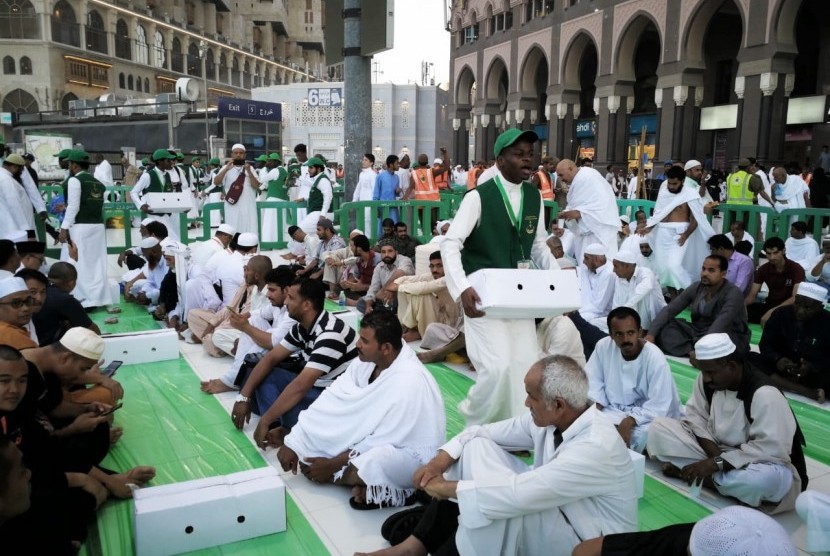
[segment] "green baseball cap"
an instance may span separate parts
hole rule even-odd
[[[282,161],[281,156],[277,153],[270,153],[268,157],[271,160],[279,161],[280,162]]]
[[[89,155],[86,151],[82,150],[73,150],[66,156],[67,160],[71,162],[84,163],[91,163]]]
[[[66,159],[68,155],[72,152],[72,149],[64,149],[57,153],[56,157],[60,160]]]
[[[527,140],[533,143],[537,142],[539,139],[538,135],[533,131],[529,130],[523,130],[515,128],[511,128],[499,135],[494,146],[494,156],[498,157],[502,151],[504,149],[514,144],[520,140]]]
[[[209,165],[220,165],[221,163],[220,159],[215,157],[214,158],[210,158],[208,162]]]
[[[183,153],[176,153],[176,159],[179,160],[184,160],[184,158],[185,158]]]
[[[152,155],[152,160],[154,161],[165,160],[163,159],[175,160],[176,156],[168,151],[167,149],[156,149]]]
[[[191,159],[191,164],[197,162],[201,162],[201,159],[198,157],[194,157],[192,158]]]
[[[150,164],[151,163],[150,159],[145,157],[141,161],[142,165],[146,166]]]
[[[314,166],[325,167],[325,162],[318,157],[315,156],[307,160],[304,164],[306,166]]]
[[[263,162],[267,161],[268,158],[266,154],[262,154],[255,158],[255,161],[259,162]]]

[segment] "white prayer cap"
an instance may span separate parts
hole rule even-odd
[[[151,249],[158,245],[159,245],[159,240],[152,236],[142,239],[140,246],[143,249]]]
[[[349,235],[350,238],[356,237],[358,235],[365,235],[365,234],[362,230],[358,229],[355,229],[351,231]]]
[[[217,232],[221,232],[232,236],[236,233],[236,231],[234,227],[228,224],[224,223],[221,223],[217,229]]]
[[[98,361],[101,357],[104,351],[104,341],[99,335],[85,327],[74,327],[69,329],[59,341],[60,344],[68,350],[82,357],[93,360]]]
[[[796,501],[796,510],[799,516],[807,525],[806,551],[814,552],[830,551],[830,512],[827,511],[830,504],[830,495],[811,490],[801,492]]]
[[[697,160],[688,160],[684,166],[684,170],[687,171],[694,168],[699,166],[702,167],[702,163]]]
[[[621,221],[627,224],[630,224],[630,217],[624,214],[619,217]]]
[[[9,295],[22,292],[28,292],[28,288],[24,280],[18,277],[11,277],[0,280],[0,298],[3,298]]]
[[[798,284],[797,289],[797,295],[807,297],[823,303],[827,300],[827,290],[823,287],[815,283],[805,281]]]
[[[15,230],[7,233],[4,238],[11,241],[15,243],[24,242],[28,240],[28,232],[21,230]]]
[[[651,245],[650,244],[649,234],[648,234],[641,236],[638,233],[639,240],[638,245],[647,244]]]
[[[180,243],[173,241],[163,246],[163,255],[174,256],[180,253],[186,253],[187,247]]]
[[[157,220],[156,219],[152,217],[147,217],[141,221],[141,226],[142,226],[146,227],[148,224],[153,222]]]
[[[736,346],[731,340],[728,334],[724,333],[712,333],[704,336],[696,342],[694,346],[695,358],[699,360],[716,360],[727,356],[736,350]]]
[[[246,149],[244,145],[239,143],[237,143],[233,145],[231,150],[239,150],[246,151]]]
[[[604,256],[606,255],[606,249],[602,244],[598,243],[594,243],[587,246],[584,251],[583,254],[589,255]]]
[[[443,164],[443,160],[441,158],[437,158],[433,160],[433,165],[438,164]]]
[[[242,247],[254,247],[258,245],[258,239],[257,235],[249,232],[241,233],[237,239],[237,244]]]
[[[637,254],[628,249],[621,249],[613,256],[613,260],[623,263],[630,264],[637,264]]]
[[[727,507],[698,521],[693,528],[689,541],[689,552],[694,556],[738,556],[743,555],[764,556],[795,556],[797,551],[785,529],[773,519],[757,510],[737,505]]]

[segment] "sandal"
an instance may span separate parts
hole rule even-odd
[[[382,525],[381,530],[381,536],[389,542],[398,525],[404,521],[409,521],[410,516],[414,516],[416,524],[427,508],[423,506],[418,506],[416,507],[407,509],[396,513],[387,518]]]
[[[353,509],[364,511],[369,510],[374,510],[386,507],[391,507],[389,504],[381,503],[358,502],[355,497],[351,497],[348,502]],[[415,493],[405,499],[403,506],[409,506],[415,503],[417,499]]]

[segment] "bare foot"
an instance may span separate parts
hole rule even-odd
[[[422,339],[417,329],[408,329],[403,333],[402,338],[404,342],[410,342]]]
[[[110,430],[110,444],[112,445],[116,444],[123,434],[123,428],[119,427],[112,427]]]
[[[290,432],[290,430],[282,426],[279,426],[268,431],[267,436],[268,445],[274,447],[278,448],[284,446],[284,439]]]
[[[671,463],[664,463],[661,470],[663,474],[667,477],[671,478],[682,479],[681,472],[680,468]]]
[[[357,503],[365,503],[366,499],[366,487],[364,486],[357,485],[353,487],[351,493],[353,497]]]
[[[825,390],[820,388],[816,390],[816,394],[815,398],[818,403],[821,404],[825,403],[826,399]]]
[[[226,385],[218,379],[212,379],[210,380],[201,382],[200,389],[203,392],[210,394],[215,394],[232,391],[235,389]]]
[[[368,553],[355,553],[355,556],[426,556],[427,552],[422,542],[413,536],[410,536],[400,544],[374,552]]]
[[[130,485],[140,487],[156,476],[155,468],[147,466],[138,466],[125,473],[118,474],[108,477],[106,485],[108,490],[117,498],[126,499],[132,497],[132,490]]]
[[[434,363],[443,361],[444,357],[436,350],[430,350],[417,353],[417,358],[423,363]]]

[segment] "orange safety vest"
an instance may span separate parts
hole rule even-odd
[[[448,172],[443,172],[442,174],[433,176],[433,180],[435,184],[439,190],[444,190],[449,189],[448,178]]]
[[[469,191],[477,187],[477,180],[481,170],[477,167],[472,167],[469,171],[467,175],[467,179],[466,190]]]
[[[415,199],[425,201],[440,201],[440,194],[435,184],[433,173],[430,166],[425,168],[417,168],[412,170],[412,174],[415,182],[414,191]]]
[[[540,181],[539,188],[541,192],[543,200],[554,200],[554,195],[549,175],[546,171],[537,171],[537,175]]]

